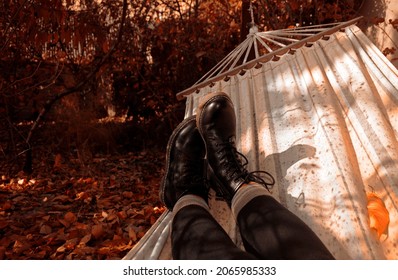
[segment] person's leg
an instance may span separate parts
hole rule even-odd
[[[173,132],[168,142],[166,156],[166,171],[161,183],[159,193],[161,200],[173,214],[171,238],[172,240],[172,254],[174,259],[249,259],[254,257],[238,248],[232,241],[226,233],[209,212],[207,203],[208,197],[208,189],[204,177],[204,163],[205,147],[196,125],[195,117],[191,117],[184,120]]]
[[[267,191],[261,186],[257,184],[249,184],[240,188],[235,195],[232,201],[232,210],[238,223],[245,248],[249,252],[262,259],[335,259],[318,237],[303,221],[272,197],[268,195]]]
[[[171,238],[172,244],[172,254],[174,259],[238,259],[255,259],[254,256],[242,250],[235,245],[228,235],[211,214],[206,203],[203,199],[188,194],[180,199],[173,210],[175,216],[173,217]]]
[[[199,106],[196,120],[199,131],[205,143],[206,151],[206,158],[211,176],[212,187],[223,196],[229,205],[235,204],[232,208],[235,212],[246,250],[260,258],[279,259],[310,259],[321,258],[329,259],[333,257],[312,230],[301,220],[269,195],[267,188],[275,183],[274,178],[268,173],[263,171],[259,172],[267,175],[267,181],[257,175],[259,171],[254,172],[248,172],[240,159],[245,157],[237,151],[235,143],[236,135],[236,120],[234,107],[231,99],[224,93],[217,93],[206,96],[201,102]],[[238,194],[245,196],[253,195],[253,197],[243,202],[234,196]],[[248,185],[254,182],[258,183],[256,186]]]

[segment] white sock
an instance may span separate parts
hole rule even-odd
[[[193,195],[189,194],[183,196],[178,200],[173,209],[173,213],[175,214],[176,213],[184,207],[187,206],[191,205],[195,205],[200,206],[208,210],[209,210],[209,207],[204,199],[196,195]]]
[[[239,188],[237,192],[235,194],[232,200],[231,205],[231,209],[234,216],[236,218],[244,206],[253,199],[259,196],[268,195],[269,195],[269,191],[261,185],[257,183],[252,182]]]

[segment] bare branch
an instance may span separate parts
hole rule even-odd
[[[18,15],[21,10],[25,5],[28,0],[25,0],[19,7],[17,11],[14,14],[11,19],[9,24],[8,25],[5,29],[3,37],[4,36],[5,38],[11,26],[11,24]],[[8,41],[9,41],[11,37],[8,37],[6,41],[4,43],[0,50],[1,51],[3,51],[6,46],[8,45]]]
[[[125,23],[127,11],[127,0],[123,0],[123,9],[122,14],[121,21],[116,42],[114,44],[105,56],[101,60],[91,72],[79,83],[75,86],[60,93],[53,97],[52,99],[48,100],[34,122],[30,130],[26,139],[26,144],[30,149],[30,142],[33,133],[39,124],[42,119],[56,102],[64,97],[76,92],[79,90],[91,80],[100,69],[103,64],[109,59],[116,49],[118,45],[122,38],[123,30]]]

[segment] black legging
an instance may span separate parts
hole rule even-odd
[[[182,208],[175,215],[172,225],[172,253],[174,259],[290,259],[335,259],[332,255],[312,230],[300,219],[272,197],[263,195],[255,198],[245,205],[238,214],[237,221],[246,252],[238,248],[208,210],[196,205],[190,205]]]

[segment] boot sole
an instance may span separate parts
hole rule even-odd
[[[166,202],[165,201],[165,194],[167,178],[169,176],[170,164],[171,153],[173,148],[175,144],[176,137],[185,126],[191,122],[195,122],[196,120],[196,116],[190,116],[182,121],[174,130],[168,142],[166,150],[166,172],[162,180],[159,191],[159,197],[162,203],[168,207],[170,209]]]

